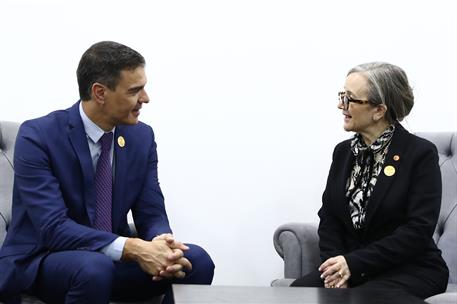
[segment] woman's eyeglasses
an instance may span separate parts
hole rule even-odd
[[[349,108],[349,103],[353,102],[351,103],[364,104],[370,102],[367,100],[354,99],[348,96],[346,92],[340,92],[338,93],[339,101],[343,106],[343,109],[346,110]]]

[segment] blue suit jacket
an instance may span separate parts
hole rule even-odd
[[[53,112],[46,116],[25,122],[20,127],[16,141],[14,161],[15,175],[12,210],[12,220],[3,246],[0,252],[0,292],[7,294],[16,293],[28,288],[33,284],[41,259],[51,251],[80,250],[96,251],[109,244],[119,236],[129,236],[130,230],[127,221],[127,214],[131,209],[139,237],[148,240],[159,234],[171,232],[157,175],[157,153],[152,128],[140,122],[136,125],[128,126],[120,125],[116,127],[114,138],[114,153],[115,175],[113,187],[112,232],[99,231],[92,228],[95,215],[95,195],[94,172],[86,135],[80,115],[78,102],[69,109]],[[126,140],[123,148],[116,142],[120,135]]]

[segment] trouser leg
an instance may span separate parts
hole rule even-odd
[[[164,280],[158,282],[152,281],[152,277],[141,269],[137,263],[131,262],[114,262],[107,256],[101,253],[84,251],[65,251],[52,253],[43,259],[35,286],[36,294],[44,301],[48,303],[108,303],[110,299],[127,301],[142,300],[158,295],[167,293],[164,303],[172,303],[171,284],[211,284],[214,273],[214,263],[204,249],[192,244],[186,244],[191,248],[185,252],[185,257],[192,263],[193,269],[186,273],[186,277],[182,279]]]
[[[115,268],[111,298],[112,300],[119,301],[142,301],[146,299],[164,294],[171,285],[170,280],[164,280],[156,282],[152,280],[152,276],[143,271],[137,263],[133,262],[114,262]]]
[[[204,249],[197,245],[191,244],[186,244],[190,249],[184,253],[184,256],[191,262],[192,266],[192,270],[186,273],[186,276],[182,279],[177,279],[173,282],[176,284],[195,284],[210,285],[213,279],[215,266],[210,256]]]
[[[114,272],[114,265],[110,258],[101,253],[85,251],[63,251],[49,254],[41,263],[35,286],[37,295],[41,299],[47,303],[108,303],[110,297]]]
[[[419,272],[402,272],[391,271],[377,277],[371,278],[366,282],[353,288],[385,289],[399,289],[420,298],[424,299],[434,295],[445,291],[447,286],[447,273],[438,271],[434,274],[429,271],[428,275],[423,275]]]
[[[186,272],[186,276],[182,279],[174,279],[169,283],[176,284],[195,284],[210,285],[213,279],[215,266],[211,258],[207,252],[202,248],[196,245],[192,244],[186,244],[190,249],[184,253],[185,257],[191,262],[192,266],[192,271]],[[165,304],[174,303],[173,296],[171,288],[169,288],[165,294],[163,302]]]
[[[317,268],[315,270],[292,282],[291,287],[324,287],[324,285],[323,281],[320,277],[321,273],[319,272]]]

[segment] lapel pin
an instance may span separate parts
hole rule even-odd
[[[394,155],[393,158],[394,161],[399,161],[400,160],[400,156],[398,155]]]
[[[117,140],[118,145],[121,147],[121,148],[125,146],[125,140],[123,136],[119,136]]]
[[[389,165],[385,167],[384,169],[384,173],[386,176],[390,176],[389,177],[394,175],[395,173],[395,168],[393,166]]]

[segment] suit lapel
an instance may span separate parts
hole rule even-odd
[[[377,209],[383,200],[397,176],[398,170],[401,170],[401,162],[394,160],[394,156],[398,156],[401,160],[404,149],[407,145],[405,143],[407,131],[397,122],[396,127],[385,160],[378,177],[376,184],[367,204],[365,227],[368,227]],[[395,169],[395,172],[386,174],[385,167],[390,167]]]
[[[79,111],[79,102],[78,102],[69,109],[69,129],[68,136],[74,150],[79,160],[82,172],[84,183],[84,200],[90,223],[93,225],[95,218],[95,199],[94,176],[94,171],[91,157],[86,134]]]
[[[114,137],[114,167],[115,173],[113,193],[112,221],[113,231],[116,231],[120,221],[120,215],[123,215],[121,211],[125,188],[125,183],[127,171],[128,164],[127,163],[127,154],[129,147],[129,143],[127,135],[125,133],[125,127],[121,126],[117,126]]]

